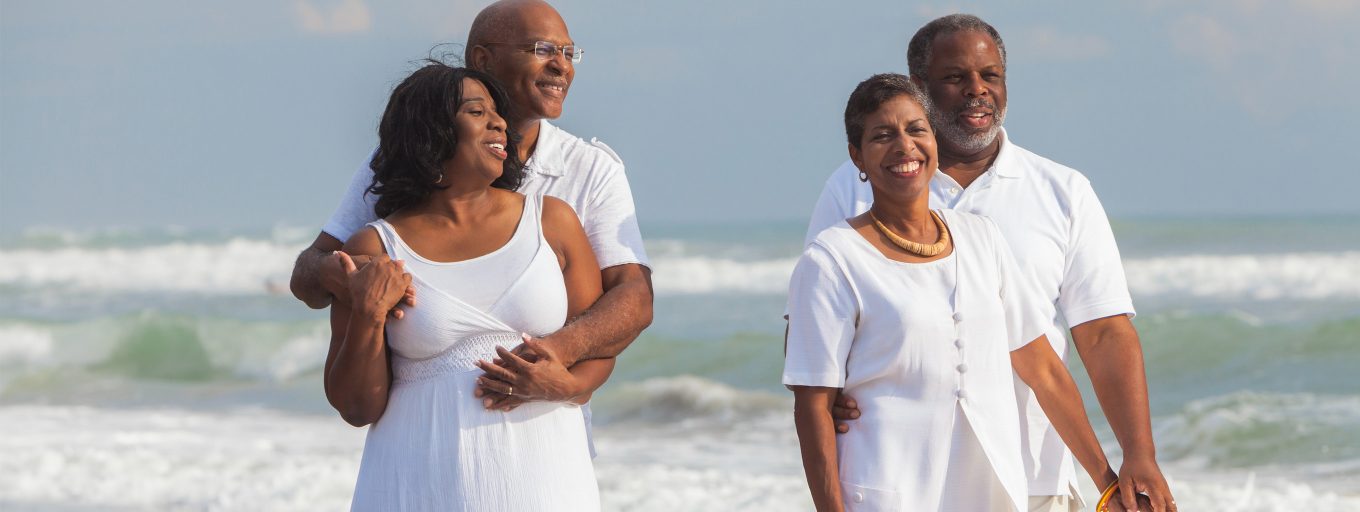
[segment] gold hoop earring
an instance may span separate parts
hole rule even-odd
[[[444,173],[442,171],[438,174],[438,178],[434,181],[434,184],[440,184],[442,181],[444,177]]]

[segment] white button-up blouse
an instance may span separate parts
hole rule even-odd
[[[1025,510],[1028,495],[1023,467],[1013,373],[1008,353],[1041,336],[1053,317],[1051,302],[1035,300],[994,223],[985,217],[948,210],[940,211],[956,243],[951,255],[925,264],[891,261],[843,221],[822,232],[807,247],[792,276],[788,301],[789,329],[783,384],[842,388],[856,399],[863,414],[848,433],[837,436],[841,485],[851,510],[934,510],[945,484],[946,469],[953,464],[976,464],[978,460],[954,461],[950,448],[960,411],[975,434],[991,468],[1018,510]]]
[[[1067,327],[1118,314],[1135,314],[1117,246],[1107,216],[1089,180],[1080,172],[1045,158],[1011,142],[1008,131],[1002,129],[1000,149],[992,166],[965,189],[943,172],[937,172],[930,182],[930,206],[990,216],[1002,231],[1023,273],[1027,274],[1036,291],[1062,313],[1062,318],[1052,317],[1046,336],[1059,357],[1067,358]],[[1020,385],[1016,390],[1020,401],[1022,442],[1027,444],[1025,458],[1031,496],[1076,495],[1076,465],[1062,441],[1028,388]],[[858,179],[858,168],[848,159],[829,178],[813,212],[805,240],[809,242],[824,229],[868,210],[873,201],[871,185]]]

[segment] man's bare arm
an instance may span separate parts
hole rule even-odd
[[[324,286],[322,278],[324,265],[331,263],[328,259],[344,245],[341,241],[323,231],[319,233],[312,245],[302,251],[297,257],[290,281],[290,289],[294,296],[313,309],[324,309],[332,303],[333,293]]]
[[[604,294],[585,311],[561,329],[542,339],[568,367],[581,360],[606,357],[616,357],[652,322],[653,314],[652,306],[653,292],[649,268],[639,264],[624,264],[606,268],[601,271]]]
[[[1123,451],[1123,462],[1119,473],[1121,490],[1131,489],[1148,493],[1157,509],[1175,510],[1174,502],[1164,477],[1155,460],[1156,454],[1151,428],[1148,393],[1141,344],[1136,330],[1127,316],[1122,314],[1089,321],[1071,328],[1075,346],[1090,376],[1097,399]],[[1136,506],[1133,492],[1125,492],[1120,494],[1124,505],[1131,510]]]
[[[323,231],[318,236],[310,247],[303,250],[297,258],[290,282],[290,289],[295,296],[313,309],[323,309],[331,305],[333,297],[349,293],[347,266],[363,267],[372,260],[372,256],[360,255],[351,256],[340,251],[344,243]],[[414,285],[407,289],[401,305],[415,306],[415,294]],[[397,307],[390,312],[396,318],[401,318],[405,314]]]

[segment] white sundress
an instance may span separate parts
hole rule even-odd
[[[562,327],[567,313],[566,291],[558,260],[541,233],[540,197],[527,197],[520,223],[509,243],[492,253],[464,262],[434,263],[411,251],[388,222],[380,220],[369,225],[378,232],[389,256],[405,260],[417,291],[418,305],[406,309],[403,320],[388,320],[386,332],[392,360],[393,379],[386,411],[368,432],[351,509],[361,511],[599,511],[600,503],[580,406],[564,403],[529,402],[509,412],[487,411],[473,394],[477,377],[483,373],[474,362],[494,359],[496,346],[511,348],[521,343],[520,332],[541,336]],[[518,272],[484,311],[460,299],[459,291],[430,284],[441,281],[440,272],[458,272],[460,266],[488,264],[502,272]]]

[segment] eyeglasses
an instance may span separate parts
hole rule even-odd
[[[531,44],[525,43],[496,42],[482,43],[482,45],[506,45],[529,46],[526,48],[520,48],[517,50],[526,53],[530,53],[540,60],[549,60],[559,53],[574,64],[578,64],[582,61],[583,55],[583,49],[574,45],[567,45],[559,46],[547,41],[536,41]]]

